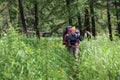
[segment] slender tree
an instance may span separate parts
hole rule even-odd
[[[107,0],[107,12],[108,24],[109,36],[110,40],[113,41],[112,33],[111,22],[111,18],[110,11],[109,0]]]
[[[90,8],[91,18],[92,30],[92,34],[95,38],[96,34],[95,25],[95,21],[94,14],[95,16],[94,11],[94,2],[93,1],[95,0],[90,0],[89,2]]]
[[[82,26],[81,15],[78,4],[78,0],[77,1],[77,12],[78,10],[77,15],[78,23],[78,27],[80,31],[80,34],[83,36]]]
[[[82,24],[80,12],[78,12],[78,17],[77,15],[78,21],[78,25],[80,32],[81,35],[83,35],[82,26]]]
[[[66,0],[66,4],[68,13],[69,25],[72,25],[72,20],[70,8],[70,1],[72,0]]]
[[[19,10],[20,15],[22,23],[22,25],[24,29],[23,29],[27,36],[27,29],[25,21],[24,13],[22,4],[22,0],[18,0]]]
[[[40,40],[40,35],[38,25],[38,4],[37,0],[36,0],[34,4],[35,16],[35,21],[34,25],[35,27],[36,35]]]
[[[85,32],[91,32],[90,27],[89,14],[89,12],[87,8],[85,10],[85,21],[84,26],[85,24],[85,31],[84,29]],[[87,33],[87,37],[89,41],[90,38],[90,35]]]
[[[120,20],[119,22],[120,18],[119,20],[119,14],[120,14],[118,9],[119,5],[118,7],[119,2],[116,1],[118,0],[115,0],[114,4],[115,6],[116,15],[117,21],[117,30],[120,37]]]

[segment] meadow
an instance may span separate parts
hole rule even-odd
[[[39,40],[35,37],[28,38],[27,36],[17,34],[14,30],[10,30],[5,36],[0,38],[0,80],[120,80],[120,39],[116,38],[111,42],[107,36],[108,35],[97,36],[95,40],[93,38],[89,41],[86,39],[81,42],[80,41],[79,52],[79,61],[77,62],[74,60],[73,55],[68,52],[64,45],[62,45],[62,38],[53,37],[49,38],[42,38]]]

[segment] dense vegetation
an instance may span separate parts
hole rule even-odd
[[[74,80],[119,80],[120,78],[120,56],[119,52],[120,48],[120,41],[116,38],[112,43],[106,36],[106,35],[97,37],[97,40],[90,40],[88,43],[88,40],[84,40],[84,41],[80,43],[79,54],[79,61],[77,62],[76,63],[73,57],[66,49],[61,43],[62,43],[60,38],[54,38],[56,37],[48,38],[41,38],[41,40],[39,40],[35,37],[31,38],[27,38],[26,36],[21,36],[16,33],[11,29],[6,36],[2,37],[0,40],[0,71],[0,76],[1,80],[50,80],[69,80],[67,79]]]
[[[39,35],[44,36],[43,33],[48,33],[49,35],[53,35],[53,33],[62,33],[62,29],[67,25],[75,25],[81,31],[81,35],[85,36],[84,35],[85,31],[87,31],[91,32],[94,37],[100,32],[104,32],[102,31],[109,33],[111,41],[112,39],[112,33],[117,32],[115,33],[120,34],[120,15],[120,5],[119,7],[120,1],[118,0],[106,0],[108,1],[100,0],[75,0],[77,1],[71,0],[48,0],[33,0],[29,1],[29,0],[24,1],[20,0],[1,0],[0,3],[0,30],[4,30],[5,31],[10,27],[7,25],[11,24],[14,28],[20,32],[23,32],[27,34],[28,35],[36,33],[36,34],[39,38],[41,36]],[[109,32],[107,31],[108,29],[109,31]]]
[[[120,39],[119,41],[120,33],[120,0],[0,0],[0,80],[120,80],[120,51],[119,53],[120,47]],[[77,62],[74,60],[73,55],[69,53],[64,45],[62,45],[62,38],[63,30],[67,25],[71,25],[75,26],[80,30],[83,41],[80,42],[79,49],[79,61]]]

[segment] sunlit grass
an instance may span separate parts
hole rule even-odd
[[[28,38],[25,36],[21,36],[12,31],[7,35],[5,36],[0,39],[0,79],[3,80],[66,80],[71,79],[76,80],[119,80],[120,78],[120,51],[119,53],[120,47],[120,43],[119,39],[115,39],[115,40],[111,42],[105,35],[103,36],[98,36],[96,40],[91,40],[89,41],[85,40],[80,43],[79,57],[79,61],[77,62],[76,63],[73,57],[71,53],[70,55],[64,45],[62,45],[62,39],[53,37],[51,38],[42,38],[39,41],[36,37]]]

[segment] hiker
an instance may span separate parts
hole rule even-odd
[[[74,53],[73,54],[75,58],[77,62],[78,60],[78,55],[79,47],[78,47],[81,40],[80,35],[80,31],[78,29],[77,31],[74,25],[71,29],[70,27],[67,34],[66,33],[66,38],[67,48],[70,53]]]

